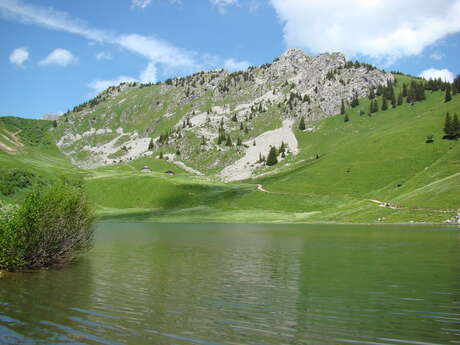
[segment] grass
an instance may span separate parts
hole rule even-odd
[[[46,176],[67,175],[85,178],[85,185],[101,219],[200,222],[351,222],[366,223],[379,221],[396,223],[417,222],[442,222],[453,216],[460,205],[460,146],[457,141],[442,139],[445,113],[460,113],[460,95],[455,96],[451,102],[444,103],[442,92],[426,92],[427,100],[410,105],[406,103],[396,108],[367,115],[369,104],[368,99],[361,99],[358,107],[347,110],[348,122],[340,115],[327,118],[314,124],[317,129],[311,132],[295,130],[299,145],[299,154],[265,171],[270,173],[251,180],[226,184],[211,177],[195,177],[170,162],[149,157],[85,172],[72,166],[54,145],[25,145],[20,154],[10,155],[0,151],[0,163],[6,167],[19,167]],[[126,98],[125,105],[134,107],[134,103],[152,96],[159,97],[159,87],[128,90],[128,94],[114,99],[110,104],[100,104],[97,111],[118,113],[116,104]],[[200,152],[193,166],[211,173],[212,152]],[[184,114],[178,112],[172,118],[158,121],[155,130],[159,133],[170,125],[169,121]],[[253,121],[257,131],[271,129],[276,123],[259,123],[257,118]],[[402,207],[396,209],[381,207],[370,199],[385,201]],[[159,109],[150,110],[159,116],[169,110],[164,103]],[[411,79],[404,76],[398,76],[398,87]],[[143,165],[152,168],[152,173],[139,173]],[[428,135],[434,135],[434,143],[424,142]],[[264,193],[256,188],[259,183],[270,193]],[[175,176],[165,175],[166,170],[174,170]],[[234,153],[228,150],[228,161]],[[203,107],[210,107],[211,103],[204,102]],[[145,126],[144,122],[135,125]],[[227,159],[223,153],[221,159]]]

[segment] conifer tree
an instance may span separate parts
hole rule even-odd
[[[403,96],[401,91],[398,95],[397,105],[402,105],[403,103]]]
[[[457,93],[460,93],[460,74],[458,75],[457,75],[453,82],[453,84],[455,88]]]
[[[266,163],[268,166],[272,166],[278,163],[277,156],[276,148],[275,147],[271,147],[271,148],[268,155]]]
[[[456,139],[456,138],[460,137],[460,125],[457,114],[454,114],[451,124],[451,127],[452,137]]]
[[[372,100],[375,98],[375,94],[374,89],[372,86],[369,91],[369,99]]]
[[[240,130],[244,130],[244,126],[242,121],[240,124]]]
[[[392,86],[389,92],[389,98],[391,102],[392,108],[396,108],[397,104],[397,103],[393,87]]]
[[[242,145],[242,141],[240,137],[238,137],[237,140],[237,146],[241,146]]]
[[[452,135],[453,134],[451,120],[450,115],[447,111],[444,124],[444,128],[443,129],[445,134],[445,138],[446,138],[450,139]]]
[[[445,97],[444,101],[447,102],[451,101],[452,98],[451,93],[451,87],[449,83],[446,88],[445,95]]]
[[[373,99],[375,100],[372,103],[372,113],[378,112],[379,108],[378,104],[377,99]]]
[[[348,114],[345,114],[344,118],[344,122],[348,122],[349,121],[349,117]]]
[[[407,97],[408,93],[407,89],[407,85],[404,83],[403,82],[402,95],[403,97]]]
[[[382,97],[382,105],[381,109],[382,111],[386,111],[388,108],[388,103],[386,98],[384,97]]]
[[[304,131],[306,127],[305,124],[304,117],[301,117],[301,119],[299,125],[299,129],[303,131],[303,129]]]
[[[148,146],[148,150],[152,150],[154,147],[153,139],[151,139]]]
[[[160,150],[159,159],[163,159],[163,152],[161,151]]]
[[[341,109],[340,113],[343,114],[345,114],[346,111],[345,108],[344,100],[342,98],[341,105]]]

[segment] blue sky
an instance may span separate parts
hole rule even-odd
[[[269,62],[290,47],[300,48],[311,55],[331,51],[341,51],[350,59],[368,62],[388,70],[397,70],[410,74],[451,79],[460,72],[460,0],[327,0],[91,0],[66,1],[58,0],[0,0],[0,90],[1,96],[0,115],[14,115],[26,117],[38,117],[44,114],[63,112],[88,99],[110,85],[125,81],[153,82],[202,70],[221,68],[236,70]]]

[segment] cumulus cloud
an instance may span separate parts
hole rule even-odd
[[[408,0],[331,0],[327,1],[309,0],[270,0],[271,4],[275,9],[283,25],[284,40],[287,46],[304,48],[313,53],[336,51],[340,51],[351,57],[362,55],[377,59],[383,59],[390,63],[401,57],[420,54],[424,48],[430,45],[446,35],[460,31],[460,0],[442,0],[430,1]]]
[[[131,77],[127,76],[121,76],[117,78],[110,80],[95,80],[88,84],[88,87],[93,90],[93,94],[89,95],[91,96],[95,96],[94,95],[99,93],[111,86],[115,86],[123,82],[137,82],[137,80]]]
[[[238,68],[244,67],[243,62],[231,61],[227,62],[219,57],[208,54],[200,54],[180,48],[160,39],[136,34],[116,34],[108,31],[95,29],[88,26],[83,22],[72,18],[66,13],[49,8],[25,3],[20,0],[0,0],[0,15],[7,19],[19,21],[23,23],[36,25],[50,29],[76,34],[93,42],[115,45],[133,53],[143,56],[147,59],[147,67],[140,74],[138,78],[123,76],[109,80],[96,80],[89,85],[92,90],[99,91],[103,87],[124,81],[132,81],[151,82],[156,81],[159,67],[162,67],[161,71],[170,73],[174,72],[189,73],[211,67],[216,68],[226,65],[231,68],[240,64]],[[64,52],[52,54],[41,62],[41,64],[56,63],[63,65],[77,61],[70,53],[66,57]],[[223,9],[228,6],[238,5],[238,0],[209,0],[216,6]],[[172,4],[182,4],[181,0],[166,0]],[[98,54],[100,59],[105,56]]]
[[[47,57],[39,62],[40,65],[56,65],[65,67],[69,65],[77,62],[78,60],[71,52],[65,49],[60,48],[56,48],[58,49],[53,50]]]
[[[151,1],[152,0],[132,0],[131,7],[134,8],[141,8],[141,9],[145,8],[150,5]]]
[[[225,60],[224,64],[224,68],[230,71],[238,71],[247,69],[251,64],[247,61],[238,61],[232,58]]]
[[[110,53],[106,52],[100,52],[96,54],[96,59],[99,60],[110,60],[112,59],[112,55]]]
[[[227,8],[230,6],[232,6],[239,5],[239,4],[238,0],[209,0],[212,5],[216,7],[221,14],[225,14],[227,12]]]
[[[111,86],[115,86],[123,82],[130,82],[151,83],[156,82],[156,67],[154,63],[150,62],[146,67],[140,74],[138,78],[135,78],[128,76],[123,75],[113,79],[105,80],[95,80],[89,83],[88,86],[92,91],[89,96],[92,97],[106,89]]]
[[[141,72],[140,77],[139,75],[139,80],[141,83],[145,83],[156,82],[156,68],[154,63],[150,62],[147,66],[145,70]]]
[[[435,52],[430,55],[430,57],[433,61],[434,60],[438,61],[443,59],[444,58],[444,54],[440,52]]]
[[[9,61],[12,63],[17,65],[18,66],[23,66],[23,63],[27,61],[29,57],[29,53],[27,48],[17,48],[13,50],[9,57]]]
[[[455,78],[454,74],[447,69],[440,69],[430,68],[428,69],[423,71],[419,76],[423,78],[428,80],[431,79],[436,79],[440,78],[444,81],[449,82],[453,82],[454,78]]]

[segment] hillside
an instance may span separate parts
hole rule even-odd
[[[102,218],[166,221],[350,222],[443,222],[454,217],[460,205],[460,147],[457,140],[442,139],[445,113],[460,114],[460,96],[456,93],[451,101],[444,102],[444,82],[438,85],[404,75],[387,73],[365,64],[347,62],[341,54],[323,54],[312,58],[299,50],[289,50],[272,63],[235,73],[223,71],[201,72],[185,78],[177,78],[153,85],[125,84],[109,88],[94,99],[61,116],[56,122],[13,118],[0,118],[0,158],[3,180],[10,181],[14,169],[33,174],[32,180],[44,183],[63,177],[82,181]],[[2,194],[0,198],[9,202],[19,202],[28,185],[8,195]],[[277,165],[266,165],[271,147],[277,148]],[[146,165],[152,172],[139,172]]]
[[[394,78],[392,74],[382,72],[369,65],[347,62],[342,54],[322,54],[312,58],[299,50],[290,49],[270,64],[250,68],[243,72],[229,73],[223,70],[198,73],[188,77],[172,79],[155,85],[125,84],[109,89],[91,101],[78,107],[61,117],[56,133],[60,149],[77,165],[84,168],[91,168],[123,162],[144,156],[167,155],[168,159],[181,162],[200,175],[220,172],[246,156],[248,146],[255,144],[249,157],[244,162],[249,166],[242,166],[235,173],[247,178],[258,168],[257,161],[260,155],[267,155],[270,145],[281,145],[280,133],[266,133],[284,126],[284,132],[289,133],[292,122],[304,115],[308,123],[339,113],[342,102],[350,103],[354,97],[366,97],[370,88],[385,84]],[[290,153],[296,154],[296,139],[287,142]],[[239,179],[228,170],[222,173],[229,180]]]

